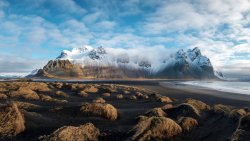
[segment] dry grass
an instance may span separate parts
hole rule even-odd
[[[13,103],[0,107],[0,136],[3,137],[13,137],[22,132],[25,130],[25,126],[24,124],[25,122],[23,116],[20,112],[16,104],[14,103]]]
[[[144,141],[161,140],[169,140],[173,138],[173,137],[182,133],[182,128],[174,121],[168,118],[164,117],[151,117],[140,121],[131,131],[133,134],[131,138],[131,140],[136,141]]]
[[[139,92],[138,92],[134,95],[139,99],[148,99],[149,98],[148,95],[143,94]]]
[[[53,98],[50,96],[41,94],[39,95],[41,100],[45,102],[49,102],[62,103],[66,103],[69,101],[65,100],[61,100]]]
[[[53,86],[58,89],[62,89],[64,85],[63,83],[54,83]]]
[[[97,98],[92,101],[95,103],[105,103],[107,101],[100,97]]]
[[[20,87],[19,89],[15,91],[11,91],[9,94],[10,97],[19,97],[29,100],[38,100],[39,98],[38,94],[34,91],[27,87]]]
[[[112,95],[109,93],[103,93],[102,95],[106,97],[110,97]]]
[[[250,113],[244,116],[240,119],[239,124],[236,130],[231,137],[230,141],[249,141],[250,137]]]
[[[165,110],[171,108],[173,108],[173,105],[171,104],[167,104],[161,107],[164,111]]]
[[[68,98],[69,97],[68,94],[64,93],[66,92],[60,91],[56,91],[55,94],[56,96],[64,98]]]
[[[27,85],[31,90],[36,91],[41,91],[45,92],[46,91],[50,91],[50,89],[46,83],[40,82],[29,82],[31,83],[27,83]]]
[[[87,93],[84,91],[79,91],[81,92],[77,93],[78,96],[83,97],[88,97],[88,93]]]
[[[83,90],[87,93],[97,93],[98,92],[98,88],[97,88],[93,86],[89,86],[91,87],[87,87]]]
[[[5,100],[9,97],[7,95],[0,93],[0,100]]]
[[[191,130],[198,125],[198,124],[197,120],[190,117],[182,117],[180,118],[179,118],[177,123],[181,126],[184,131],[190,131]]]
[[[118,117],[118,113],[117,109],[113,106],[109,104],[103,103],[84,103],[86,104],[82,105],[81,110],[80,108],[81,114],[88,116],[94,116],[101,117],[111,120],[116,120]]]
[[[155,108],[148,110],[145,114],[145,115],[150,117],[154,116],[161,117],[165,117],[167,114],[160,108]]]
[[[40,140],[43,141],[98,141],[98,137],[100,136],[100,132],[98,128],[97,128],[91,123],[87,123],[85,124],[77,127],[73,126],[65,126],[58,129],[51,134],[47,136],[44,136],[40,137]]]
[[[229,113],[229,117],[235,119],[239,119],[247,114],[247,113],[245,109],[235,109],[233,110]]]
[[[211,108],[210,106],[201,101],[193,99],[187,99],[186,98],[185,103],[187,103],[193,106],[200,112],[208,110],[212,109]]]
[[[137,97],[133,95],[129,97],[131,98],[129,99],[136,101],[137,99]]]
[[[77,84],[66,84],[66,87],[72,91],[82,90],[86,88],[87,85],[85,84],[79,84],[75,83]]]
[[[33,109],[40,108],[40,106],[38,105],[26,102],[16,101],[13,102],[17,105],[17,107],[20,109]]]
[[[162,96],[158,98],[157,101],[164,103],[169,103],[173,102],[169,97],[165,96]]]
[[[228,105],[219,104],[215,104],[217,105],[214,105],[212,111],[217,114],[220,114],[225,116],[229,116],[230,113],[233,109],[233,107]]]
[[[130,91],[126,90],[125,91],[124,89],[123,94],[130,94]]]
[[[123,99],[125,97],[121,94],[117,94],[116,98],[119,99]]]
[[[189,104],[185,103],[181,104],[175,107],[167,109],[164,109],[164,110],[168,116],[176,119],[179,117],[191,117],[196,119],[201,117],[200,116],[200,115],[198,110],[193,106]]]

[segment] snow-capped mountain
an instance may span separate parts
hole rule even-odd
[[[132,69],[147,69],[151,71],[154,71],[151,67],[151,63],[149,60],[142,56],[135,55],[133,56],[128,53],[130,52],[115,52],[110,48],[104,48],[101,46],[97,48],[93,48],[89,46],[86,46],[82,48],[76,48],[72,49],[72,51],[65,50],[61,53],[62,54],[56,58],[59,60],[70,60],[72,63],[81,65],[84,69],[85,66],[99,66],[106,67],[110,66],[115,67],[126,67]],[[151,68],[152,70],[149,69]]]
[[[198,47],[185,51],[182,49],[178,50],[176,53],[172,53],[164,55],[160,55],[154,54],[154,50],[146,54],[142,49],[141,52],[134,53],[136,52],[130,50],[98,47],[99,48],[93,48],[89,46],[85,46],[81,48],[73,48],[72,51],[65,50],[58,56],[56,60],[52,60],[42,69],[49,74],[57,75],[60,71],[60,75],[64,75],[63,72],[67,72],[68,75],[74,72],[78,76],[100,78],[132,78],[144,77],[151,78],[215,78],[214,70],[209,58],[203,55]]]

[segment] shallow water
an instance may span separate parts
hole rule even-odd
[[[226,92],[241,94],[250,95],[250,82],[244,82],[228,81],[184,81],[186,82],[181,82],[179,83],[187,85],[198,86],[208,88],[214,89],[219,91]]]

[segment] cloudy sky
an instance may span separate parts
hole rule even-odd
[[[84,45],[99,46],[119,48],[165,48],[169,50],[177,50],[181,48],[187,49],[198,46],[202,51],[203,54],[210,58],[215,68],[227,73],[241,74],[250,75],[250,0],[0,0],[0,72],[26,72],[36,68],[39,68],[50,59],[54,59],[63,50]]]

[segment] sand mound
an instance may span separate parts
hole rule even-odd
[[[92,101],[95,103],[105,103],[107,101],[100,97],[97,98]]]
[[[124,89],[123,94],[130,94],[131,92],[127,90],[125,90]]]
[[[165,96],[162,96],[158,98],[157,101],[165,103],[169,103],[173,102],[169,97]]]
[[[155,108],[148,110],[145,114],[145,115],[150,117],[154,116],[161,117],[165,117],[166,115],[166,113],[160,108]]]
[[[89,87],[88,87],[83,90],[87,93],[97,93],[98,92],[98,88],[97,88],[93,86]]]
[[[58,121],[56,118],[55,120],[44,116],[43,115],[36,112],[29,112],[25,110],[22,110],[22,114],[24,115],[26,122],[25,121],[25,125],[27,129],[27,130],[31,128],[35,128],[44,127],[48,128],[49,127],[56,124]]]
[[[165,110],[171,108],[173,108],[173,105],[171,104],[167,104],[161,107],[164,111]]]
[[[130,132],[133,134],[130,140],[137,141],[144,141],[161,140],[167,140],[171,139],[182,132],[182,128],[174,121],[168,118],[164,117],[151,117],[149,118],[145,118],[145,119],[140,121]]]
[[[134,95],[139,99],[148,99],[149,98],[148,95],[143,94],[139,92],[138,92]]]
[[[80,91],[77,95],[81,97],[88,97],[88,93],[87,93],[84,91]]]
[[[7,95],[0,93],[0,100],[4,100],[8,98]]]
[[[49,102],[62,103],[66,103],[69,101],[65,100],[61,100],[53,98],[50,96],[41,94],[39,95],[41,100],[45,102]]]
[[[16,104],[19,109],[35,109],[41,107],[38,105],[26,102],[17,101],[13,102]]]
[[[65,92],[61,91],[56,91],[55,94],[56,96],[64,98],[68,98],[69,97]]]
[[[31,88],[24,87],[20,87],[19,89],[15,91],[11,91],[9,95],[11,97],[19,97],[30,100],[38,100],[39,98],[39,97],[36,92],[30,89]]]
[[[125,97],[121,94],[117,94],[116,98],[119,99],[123,99]]]
[[[61,83],[57,82],[59,83],[54,83],[52,84],[55,88],[60,89],[62,89],[64,85],[65,84]]]
[[[220,114],[224,116],[229,116],[230,113],[233,109],[233,107],[231,106],[220,104],[216,104],[215,106],[214,104],[212,111],[217,114]]]
[[[247,111],[244,109],[236,109],[232,110],[229,114],[229,117],[235,119],[239,119],[247,114]]]
[[[30,82],[26,84],[29,88],[30,89],[34,91],[41,91],[45,92],[46,91],[50,91],[50,89],[46,83],[40,82]]]
[[[129,99],[133,100],[137,100],[137,97],[133,95],[129,97],[131,98]]]
[[[181,126],[184,131],[189,131],[194,128],[194,127],[198,125],[198,124],[197,120],[190,117],[182,117],[178,119],[177,123]]]
[[[109,93],[103,93],[102,95],[106,97],[110,97],[112,95]]]
[[[71,90],[71,91],[84,90],[82,89],[86,88],[86,84],[67,84],[67,88]]]
[[[239,123],[238,127],[234,133],[231,138],[231,141],[248,141],[250,138],[250,114],[247,114],[247,115],[241,118]]]
[[[40,140],[43,141],[98,141],[98,136],[99,138],[100,133],[99,129],[95,127],[92,123],[87,123],[85,124],[77,127],[71,126],[65,126],[58,129],[51,134],[47,136],[44,136],[40,137]]]
[[[185,103],[184,103],[180,105],[172,108],[166,109],[164,110],[168,116],[172,118],[177,119],[177,117],[191,117],[196,119],[200,117],[199,111],[193,106],[189,104]]]
[[[101,117],[111,120],[116,120],[118,117],[118,113],[117,109],[113,106],[109,104],[103,103],[86,103],[83,105],[82,106],[80,110],[83,115],[90,116],[94,116]]]
[[[0,107],[0,136],[3,137],[11,137],[15,136],[20,133],[24,131],[25,130],[25,126],[24,124],[25,122],[23,116],[20,112],[16,104],[12,103],[5,106]]]
[[[186,98],[185,103],[187,103],[193,106],[200,112],[204,111],[205,110],[210,110],[210,106],[201,101],[193,99],[187,99]]]

